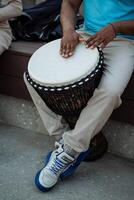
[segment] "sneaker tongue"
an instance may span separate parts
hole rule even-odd
[[[64,151],[63,146],[63,145],[57,142],[55,143],[55,147],[58,149],[54,152],[58,155],[55,156],[64,163],[67,164],[75,160],[74,159],[74,158],[69,155]]]
[[[63,152],[57,156],[58,158],[59,159],[64,163],[66,164],[74,161],[74,158],[67,154],[68,153]]]

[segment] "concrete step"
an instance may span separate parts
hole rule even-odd
[[[43,166],[43,160],[48,151],[53,148],[53,144],[54,140],[44,134],[35,132],[20,128],[18,128],[7,125],[0,123],[0,173],[0,199],[3,200],[38,200],[36,199],[45,200],[43,199],[50,200],[81,200],[81,199],[85,200],[89,199],[94,200],[133,200],[134,192],[134,162],[108,153],[101,159],[95,162],[86,163],[82,163],[75,174],[69,178],[63,181],[58,183],[52,191],[45,194],[37,190],[34,184],[34,176],[37,171]]]
[[[43,133],[46,135],[48,135],[47,131],[43,125],[41,120],[37,112],[35,107],[32,102],[11,97],[2,95],[0,95],[0,119],[4,122],[11,125],[18,127],[25,128],[25,129],[37,132]],[[118,122],[109,120],[103,131],[108,141],[109,145],[109,152],[134,160],[134,126],[133,126],[129,124]]]

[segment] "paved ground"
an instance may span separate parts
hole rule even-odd
[[[45,194],[38,191],[34,185],[34,175],[38,169],[40,169],[43,164],[43,158],[47,153],[48,149],[52,148],[53,141],[45,135],[32,132],[22,129],[5,125],[0,123],[0,200],[68,200],[126,200],[134,200],[134,162],[123,159],[119,157],[114,156],[110,154],[105,155],[102,159],[95,162],[89,163],[82,163],[77,172],[71,177],[67,179],[63,182],[59,182],[54,189],[50,192]]]

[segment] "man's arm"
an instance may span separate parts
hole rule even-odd
[[[126,34],[127,35],[132,34],[133,36],[134,32],[134,19],[132,20],[127,20],[116,22],[111,23],[113,24],[117,33]]]
[[[7,20],[13,17],[15,17],[21,15],[22,9],[22,1],[20,0],[10,0],[8,4],[6,4],[8,5],[2,8],[0,8],[0,22]]]
[[[63,57],[68,57],[72,55],[75,49],[75,48],[79,41],[79,36],[75,31],[75,21],[76,15],[78,11],[81,4],[82,0],[63,0],[61,11],[61,21],[63,32],[63,39],[62,37],[60,52]]]
[[[65,31],[74,31],[75,29],[74,30],[75,26],[75,21],[76,15],[79,9],[80,5],[82,1],[83,0],[63,0],[61,11],[61,22],[63,30],[63,34],[67,32]]]
[[[86,41],[86,47],[89,48],[89,47],[94,48],[98,46],[101,46],[99,47],[103,48],[110,42],[115,38],[118,33],[126,35],[134,35],[134,21],[133,19],[131,20],[127,20],[115,22],[113,22],[110,24],[106,26],[99,31],[94,35],[90,37],[90,39]]]

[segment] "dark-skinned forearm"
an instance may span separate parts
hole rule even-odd
[[[113,22],[112,24],[114,25],[116,32],[116,33],[127,34],[125,35],[134,34],[134,20],[125,20],[123,21]]]
[[[78,9],[77,6],[76,6],[69,0],[63,0],[61,11],[61,22],[63,31],[63,35],[66,32],[70,31],[74,31],[75,27],[75,23],[76,15]]]

